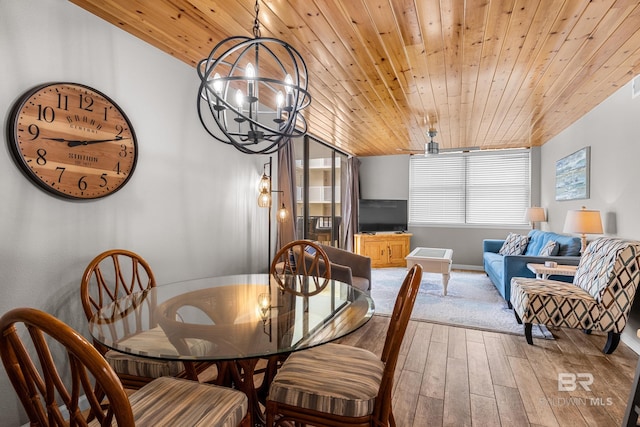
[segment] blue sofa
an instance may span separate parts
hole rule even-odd
[[[483,260],[484,270],[510,307],[511,278],[516,277],[536,277],[527,267],[527,263],[543,263],[547,261],[554,261],[559,264],[570,265],[578,265],[580,258],[581,241],[579,237],[574,237],[538,230],[530,230],[529,235],[529,241],[524,255],[509,255],[503,256],[498,253],[505,240],[491,239],[483,239]],[[538,256],[539,252],[549,240],[557,241],[558,253],[554,256]],[[569,276],[550,276],[554,280],[572,282],[573,278]]]

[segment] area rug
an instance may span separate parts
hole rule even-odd
[[[442,274],[424,273],[412,315],[412,319],[469,328],[524,335],[524,326],[517,323],[513,312],[486,275],[482,272],[451,271],[446,297],[442,295]],[[406,268],[380,268],[372,270],[372,290],[371,294],[375,304],[375,313],[381,315],[391,315],[399,288],[407,272]],[[534,325],[532,332],[535,338],[553,339],[553,336],[546,327]]]

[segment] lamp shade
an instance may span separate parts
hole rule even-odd
[[[571,210],[567,212],[563,232],[582,234],[603,234],[603,229],[602,222],[599,210],[588,210],[584,207],[579,210]]]
[[[525,221],[534,222],[542,222],[546,221],[545,209],[541,207],[530,207],[526,208],[524,217]]]

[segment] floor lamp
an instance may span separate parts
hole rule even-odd
[[[270,156],[268,162],[263,165],[263,173],[258,186],[259,193],[258,200],[258,206],[261,207],[268,208],[268,243],[267,258],[268,256],[267,272],[270,272],[271,266],[271,240],[272,218],[272,193],[280,193],[284,194],[284,192],[280,190],[272,190],[272,157]],[[288,212],[283,201],[277,212],[277,220],[281,223],[286,221],[288,217]]]

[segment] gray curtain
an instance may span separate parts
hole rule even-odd
[[[278,194],[278,204],[275,211],[280,208],[283,202],[289,213],[287,221],[283,223],[278,223],[277,246],[277,250],[288,243],[296,239],[296,216],[297,218],[296,205],[295,159],[293,143],[290,139],[281,150],[278,151],[278,190],[283,192]]]
[[[345,184],[341,200],[343,200],[342,207],[342,212],[344,236],[344,240],[341,245],[342,248],[353,252],[353,235],[357,233],[358,219],[358,201],[360,197],[359,176],[359,170],[360,160],[352,156],[347,159],[346,168],[343,168],[342,176],[342,180]]]

